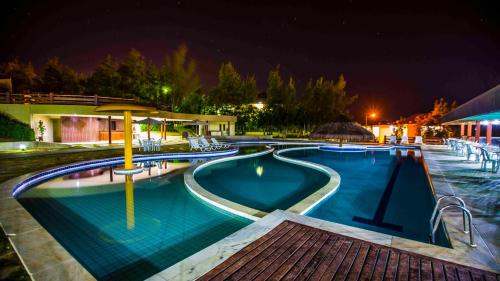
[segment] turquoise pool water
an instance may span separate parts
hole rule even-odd
[[[419,241],[429,243],[429,219],[435,204],[435,200],[420,157],[415,157],[413,150],[408,150],[408,156],[403,156],[400,151],[393,150],[393,156],[387,151],[374,151],[351,153],[342,153],[310,149],[284,152],[280,155],[292,158],[321,164],[330,167],[339,173],[341,177],[341,183],[336,193],[310,211],[307,215],[313,217]],[[442,226],[436,236],[436,244],[447,247],[450,245]]]
[[[218,196],[261,211],[270,212],[277,209],[285,210],[297,203],[325,185],[329,180],[329,176],[323,173],[313,169],[277,160],[270,153],[260,156],[235,160],[231,160],[211,165],[204,168],[195,174],[195,180],[205,189]]]
[[[143,280],[248,225],[251,221],[210,206],[192,196],[184,186],[182,169],[160,176],[148,178],[161,173],[156,169],[144,172],[145,179],[134,181],[132,189],[126,187],[125,183],[115,183],[124,176],[113,176],[114,183],[109,183],[110,175],[108,169],[98,169],[59,178],[24,192],[18,200],[97,280]]]

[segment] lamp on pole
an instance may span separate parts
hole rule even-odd
[[[377,117],[377,114],[374,112],[373,112],[369,114],[367,112],[365,115],[365,125],[367,128],[368,124],[368,117],[372,118],[373,119]]]

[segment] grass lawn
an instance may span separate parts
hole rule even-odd
[[[71,152],[60,154],[29,156],[29,153],[25,157],[2,159],[0,157],[0,184],[12,178],[28,173],[76,162],[114,157],[123,156],[123,150],[119,149],[112,149],[108,150],[103,150],[83,152]],[[0,231],[0,280],[30,280],[29,276],[24,269],[15,252],[2,231]],[[185,144],[176,144],[161,147],[161,152],[166,153],[189,152],[189,145]],[[266,146],[261,145],[257,146],[246,146],[240,148],[240,154],[246,154],[253,153],[264,150]],[[159,152],[139,152],[138,149],[134,149],[134,154],[154,154]]]

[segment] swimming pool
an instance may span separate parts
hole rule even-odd
[[[336,193],[319,204],[306,214],[309,216],[362,228],[419,241],[429,243],[429,221],[435,202],[432,190],[423,165],[419,150],[393,149],[386,151],[342,152],[326,151],[318,149],[305,149],[301,150],[286,151],[280,154],[286,157],[313,162],[330,167],[339,173],[341,177],[341,183]],[[442,226],[441,226],[436,236],[436,244],[441,246],[450,247],[449,241]]]
[[[329,181],[329,177],[320,171],[299,165],[289,163],[275,159],[271,152],[264,155],[253,157],[226,161],[207,166],[196,172],[194,176],[198,184],[208,191],[218,196],[251,208],[266,212],[271,212],[277,209],[285,210],[307,197],[325,185]]]
[[[184,186],[183,173],[190,163],[184,161],[162,162],[162,170],[153,165],[141,174],[136,175],[134,181],[125,181],[123,176],[114,176],[109,166],[59,177],[23,192],[17,199],[50,234],[98,280],[142,280],[174,264],[248,225],[252,221],[211,206],[191,195]]]

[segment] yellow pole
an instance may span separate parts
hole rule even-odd
[[[131,111],[124,111],[124,128],[125,132],[124,137],[124,157],[125,163],[124,168],[127,169],[133,169],[132,152],[132,116]]]
[[[126,213],[127,229],[130,230],[135,228],[135,224],[134,203],[134,195],[133,184],[132,175],[126,175],[125,181],[126,201]]]

